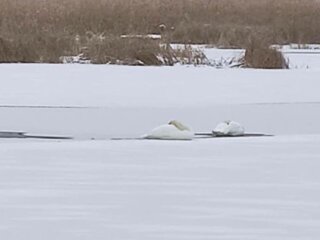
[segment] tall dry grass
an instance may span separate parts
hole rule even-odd
[[[242,60],[244,66],[247,67],[252,68],[275,69],[283,69],[288,68],[288,63],[281,52],[267,44],[264,39],[260,39],[256,37],[250,37],[250,38],[249,42],[246,48],[245,54]]]
[[[314,0],[179,0],[44,0],[0,0],[0,57],[0,62],[7,61],[57,62],[61,55],[79,54],[79,48],[75,42],[77,37],[85,40],[89,31],[98,34],[104,33],[107,39],[116,39],[122,34],[131,34],[160,33],[159,24],[165,24],[168,28],[167,34],[172,42],[187,43],[205,43],[214,44],[224,47],[243,47],[248,45],[248,36],[252,35],[261,37],[269,43],[286,43],[290,42],[305,43],[320,43],[320,0]],[[100,48],[101,52],[95,53],[100,55],[109,50]],[[90,41],[83,40],[83,45],[87,46]],[[108,46],[107,41],[105,45],[100,43],[100,47]],[[113,57],[117,58],[116,53],[112,53]],[[101,59],[101,55],[96,57]]]

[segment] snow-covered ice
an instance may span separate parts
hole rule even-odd
[[[188,67],[184,66],[168,67],[138,67],[83,65],[0,65],[1,82],[0,95],[0,130],[25,131],[37,134],[71,135],[80,138],[92,138],[129,137],[140,136],[155,127],[174,119],[179,119],[190,124],[195,132],[212,130],[221,121],[231,119],[242,123],[248,132],[261,132],[277,134],[307,134],[320,133],[319,121],[320,96],[319,92],[320,84],[319,78],[320,70],[270,70],[236,69],[216,69],[208,67]]]
[[[138,240],[161,239],[175,240],[202,239],[317,240],[320,235],[320,160],[320,118],[319,69],[276,70],[218,69],[207,67],[140,67],[72,65],[2,64],[0,68],[0,130],[25,131],[38,134],[71,135],[76,140],[26,140],[0,139],[0,239],[13,240],[27,239],[38,240],[80,240],[127,239]],[[220,121],[230,119],[241,122],[248,132],[275,133],[275,137],[217,139],[196,139],[192,141],[177,141],[135,140],[113,141],[108,139],[112,137],[138,137],[154,127],[173,119],[179,119],[191,125],[195,132],[211,131]]]
[[[280,239],[318,239],[320,232],[320,179],[319,175],[320,161],[320,136],[305,135],[307,136],[282,136],[271,138],[227,139],[214,139],[176,142],[156,141],[66,141],[59,142],[19,141],[0,141],[0,233],[1,239],[13,240],[24,239],[72,240],[111,239],[243,239]]]

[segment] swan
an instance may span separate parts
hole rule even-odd
[[[171,121],[167,124],[159,126],[150,131],[151,132],[143,136],[143,138],[148,139],[153,139],[174,140],[192,140],[194,136],[194,134],[192,130],[191,129],[180,122],[176,120],[172,120],[174,121]]]
[[[245,130],[243,126],[242,127],[240,123],[233,121],[225,121],[223,122],[218,124],[214,130],[213,129],[213,134],[219,136],[223,135],[230,136],[239,136],[244,135]]]

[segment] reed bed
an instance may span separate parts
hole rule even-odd
[[[252,36],[262,39],[268,44],[301,43],[320,43],[320,0],[174,0],[35,0],[0,0],[0,62],[59,62],[59,56],[80,54],[85,49],[92,58],[99,62],[105,62],[106,56],[116,59],[130,57],[136,54],[134,49],[139,49],[139,55],[143,49],[137,41],[125,47],[120,43],[122,34],[141,34],[158,33],[163,35],[162,42],[185,43],[183,44],[198,43],[211,44],[221,47],[247,47]],[[159,50],[156,44],[148,43],[146,49],[156,54]],[[166,26],[165,30],[158,27],[162,24]],[[93,42],[92,37],[93,35],[98,42]],[[97,40],[96,36],[104,36]]]

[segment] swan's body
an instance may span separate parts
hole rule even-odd
[[[226,121],[217,125],[217,126],[213,131],[214,134],[217,135],[235,136],[239,136],[244,135],[245,129],[238,123],[234,121]]]
[[[170,121],[168,124],[162,125],[153,129],[151,132],[144,136],[143,137],[147,139],[153,139],[174,140],[192,140],[194,136],[194,134],[192,130],[178,121],[174,120],[175,121]]]

